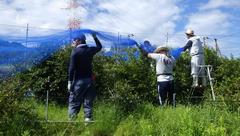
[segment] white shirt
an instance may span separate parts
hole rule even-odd
[[[87,46],[87,44],[79,44],[79,46],[78,44],[76,48],[80,47]]]
[[[173,67],[175,64],[175,59],[173,57],[169,57],[164,54],[154,53],[149,53],[148,56],[149,57],[156,60],[156,73],[158,76],[157,75],[157,80],[158,82],[169,81],[173,80],[173,75],[163,75],[166,74],[173,74]],[[162,75],[159,75],[160,74]]]
[[[188,40],[191,41],[192,41],[192,45],[190,49],[190,55],[193,56],[199,54],[203,54],[203,51],[202,42],[200,41],[200,37],[196,36],[192,37]]]

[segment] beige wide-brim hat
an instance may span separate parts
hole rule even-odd
[[[158,53],[163,51],[168,52],[169,52],[169,48],[168,47],[160,46],[158,47],[154,50],[154,53]]]

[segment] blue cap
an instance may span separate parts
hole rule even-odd
[[[80,41],[86,40],[86,36],[84,34],[80,33],[78,34],[74,36],[73,35],[73,40],[82,40]]]
[[[151,43],[147,40],[145,40],[143,44],[146,46],[150,46],[149,45],[151,46]]]

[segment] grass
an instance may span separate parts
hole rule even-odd
[[[91,136],[113,136],[111,135],[120,136],[153,136],[157,135],[172,136],[189,136],[193,135],[200,136],[223,136],[227,135],[236,136],[240,135],[240,117],[238,112],[232,112],[228,111],[226,105],[222,104],[205,104],[197,106],[187,106],[179,105],[175,108],[169,107],[160,107],[147,103],[137,107],[136,110],[130,113],[124,113],[117,105],[106,103],[96,103],[94,110],[94,118],[96,122],[85,125],[83,122],[83,111],[81,110],[76,123],[58,122],[41,122],[40,128],[34,128],[42,131],[43,133],[37,135],[76,136],[76,135]],[[67,106],[60,106],[56,104],[49,104],[49,121],[68,121],[67,110]],[[36,108],[35,111],[39,116],[39,120],[45,121],[45,105],[34,101],[30,103]],[[21,132],[21,135],[33,135],[27,130]]]
[[[141,135],[145,136],[148,135],[169,135],[173,136],[184,135],[188,136],[191,135],[213,135],[220,136],[231,135],[236,136],[240,135],[240,118],[237,112],[229,112],[226,106],[222,105],[205,104],[201,106],[188,106],[178,105],[177,108],[167,107],[156,107],[151,104],[147,103],[137,107],[135,111],[129,114],[123,113],[118,106],[111,104],[101,103],[97,103],[94,109],[94,118],[96,122],[86,125],[82,122],[83,120],[83,111],[81,110],[77,119],[78,123],[46,123],[44,124],[48,131],[48,134],[55,135],[97,135],[95,136],[104,135],[114,135],[118,136]],[[55,104],[49,104],[49,121],[67,121],[67,106],[59,106]],[[46,118],[45,117],[45,105],[36,103],[37,105],[37,111],[42,119]]]

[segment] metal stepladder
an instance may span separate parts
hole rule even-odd
[[[198,66],[199,68],[198,77],[203,78],[207,78],[209,82],[211,89],[211,90],[212,99],[215,101],[215,95],[213,85],[213,80],[214,80],[211,76],[212,69],[213,71],[212,65],[200,65]],[[202,71],[204,73],[205,74],[201,75]]]

